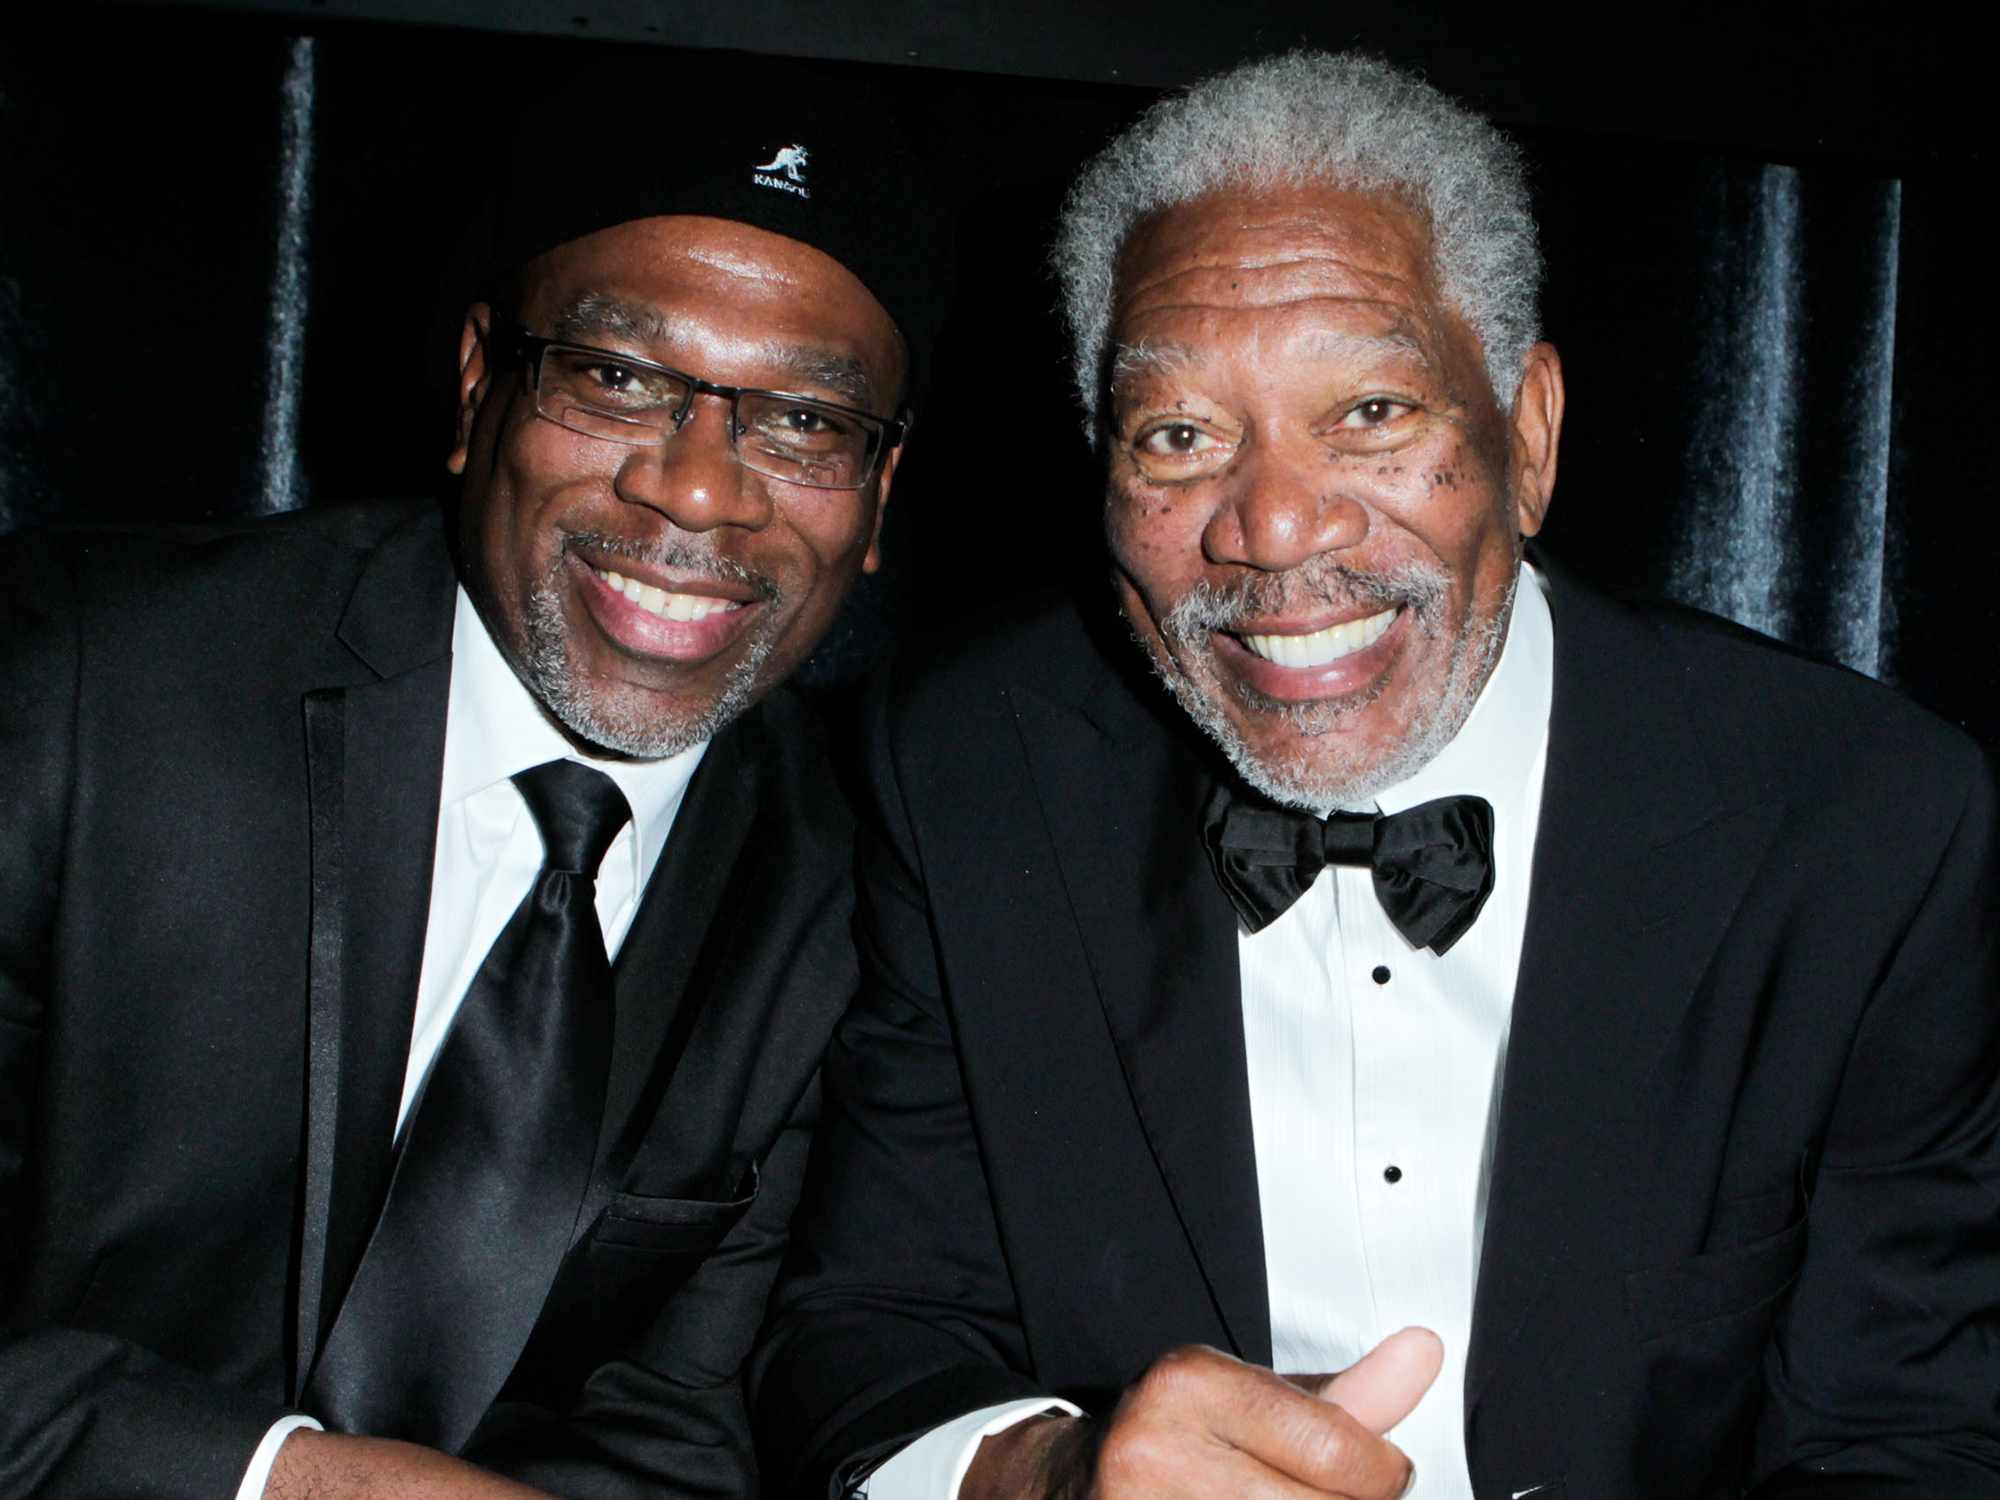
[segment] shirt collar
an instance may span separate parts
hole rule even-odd
[[[1382,813],[1394,813],[1441,797],[1465,794],[1481,796],[1496,807],[1513,806],[1527,787],[1544,751],[1552,702],[1553,632],[1544,576],[1523,563],[1507,634],[1498,659],[1462,729],[1439,754],[1408,779],[1382,791],[1377,802]]]
[[[525,769],[564,757],[604,772],[616,783],[633,811],[635,886],[644,884],[664,846],[684,792],[708,745],[706,740],[665,759],[646,761],[601,758],[581,751],[558,730],[500,652],[462,585],[457,592],[440,807],[467,799]]]

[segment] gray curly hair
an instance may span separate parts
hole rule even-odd
[[[1074,375],[1093,445],[1106,363],[1117,257],[1134,224],[1151,213],[1233,185],[1322,180],[1360,191],[1386,190],[1400,196],[1429,225],[1442,292],[1480,340],[1496,399],[1509,408],[1518,391],[1525,355],[1536,340],[1542,263],[1520,151],[1502,132],[1419,79],[1370,56],[1300,50],[1247,63],[1159,101],[1087,164],[1065,200],[1051,257],[1073,345]]]

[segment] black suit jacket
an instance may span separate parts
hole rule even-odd
[[[426,922],[449,675],[454,577],[434,508],[402,504],[336,509],[204,535],[14,543],[0,574],[0,1309],[0,1497],[137,1493],[227,1499],[268,1423],[294,1405],[385,1191]],[[817,1108],[815,1066],[851,985],[849,813],[822,764],[816,727],[780,693],[719,734],[700,766],[617,962],[614,1055],[597,1163],[564,1261],[518,1362],[464,1451],[469,1458],[570,1495],[743,1495],[755,1488],[737,1373],[764,1307]]]
[[[1996,1010],[1995,804],[1990,768],[1966,739],[1857,675],[1805,663],[1717,620],[1629,610],[1559,579],[1553,598],[1556,671],[1550,746],[1463,1399],[1475,1494],[1601,1500],[1764,1494],[2000,1495],[2000,1010]],[[1162,1351],[1203,1342],[1265,1364],[1272,1351],[1245,1073],[1235,919],[1200,850],[1198,818],[1215,769],[1177,709],[1125,669],[1130,643],[1092,644],[1077,618],[1059,611],[1003,632],[938,668],[904,673],[879,696],[872,737],[873,830],[864,818],[858,923],[864,987],[827,1056],[828,1118],[754,1385],[770,1480],[804,1496],[960,1411],[1037,1392],[1061,1393],[1100,1413]]]

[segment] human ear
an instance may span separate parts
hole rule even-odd
[[[904,449],[899,445],[884,455],[880,472],[876,480],[875,506],[868,547],[862,562],[862,571],[871,574],[879,570],[881,562],[880,538],[894,473]]]
[[[1552,345],[1540,341],[1528,351],[1511,418],[1511,478],[1520,535],[1535,536],[1544,523],[1555,482],[1559,442],[1565,399],[1560,359]]]
[[[473,422],[487,389],[492,370],[491,309],[486,303],[476,303],[468,307],[461,334],[455,422],[454,445],[447,457],[446,468],[452,474],[463,474],[466,465]]]

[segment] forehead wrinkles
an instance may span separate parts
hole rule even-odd
[[[1268,258],[1232,255],[1220,257],[1182,255],[1164,265],[1139,264],[1122,285],[1118,311],[1121,320],[1210,308],[1262,308],[1317,301],[1386,306],[1401,310],[1425,306],[1430,299],[1427,282],[1395,270],[1366,267],[1332,250],[1304,252],[1295,248]]]
[[[1191,252],[1130,285],[1120,300],[1110,364],[1111,380],[1147,373],[1166,374],[1214,358],[1273,356],[1358,363],[1414,359],[1428,370],[1436,366],[1437,310],[1425,284],[1395,271],[1364,269],[1338,253],[1293,250],[1264,262],[1242,256],[1214,257]]]
[[[1267,339],[1264,329],[1254,321],[1219,349],[1215,340],[1193,343],[1174,338],[1141,338],[1116,345],[1111,365],[1112,383],[1149,376],[1168,377],[1186,373],[1215,357],[1256,356],[1269,353],[1287,357],[1369,366],[1393,360],[1428,371],[1433,366],[1424,340],[1407,331],[1393,330],[1378,334],[1363,334],[1312,323]]]
[[[1226,347],[1260,324],[1259,311],[1285,312],[1293,308],[1322,325],[1370,335],[1402,331],[1430,344],[1437,339],[1437,298],[1427,230],[1403,205],[1376,195],[1351,193],[1320,184],[1294,188],[1246,188],[1167,208],[1135,228],[1119,256],[1113,335],[1118,344],[1191,342]]]

